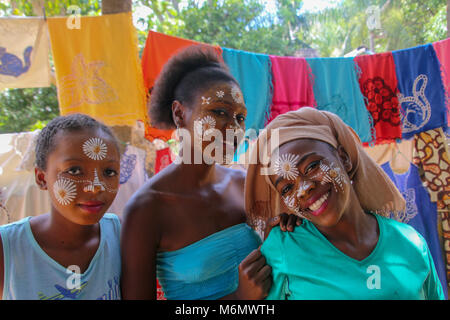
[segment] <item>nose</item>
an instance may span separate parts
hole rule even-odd
[[[310,193],[311,189],[313,189],[315,186],[315,182],[310,180],[301,180],[300,183],[299,187],[297,191],[297,197],[298,199],[302,199]]]
[[[83,189],[84,192],[89,192],[96,193],[100,192],[105,191],[105,188],[102,182],[100,181],[98,177],[97,171],[95,168],[94,173],[94,177],[93,181],[89,181],[88,184]]]

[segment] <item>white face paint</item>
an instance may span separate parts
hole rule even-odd
[[[298,208],[295,195],[288,195],[290,196],[282,197],[282,198],[284,202],[288,209],[289,209],[296,215],[301,217],[305,217],[302,214],[301,210]]]
[[[65,181],[69,182],[73,186],[81,184],[83,185],[83,191],[86,192],[94,192],[98,190],[101,191],[105,191],[113,193],[117,193],[118,189],[110,187],[107,183],[104,182],[99,179],[97,169],[94,169],[94,178],[92,181],[83,179],[81,180],[65,177],[62,177],[61,174],[62,173],[58,174],[58,181],[62,180]],[[76,193],[76,189],[75,187],[75,191]]]
[[[97,169],[94,169],[94,180],[89,184],[83,188],[83,191],[86,192],[95,192],[96,188],[99,188],[100,191],[106,191],[105,184],[99,180],[98,176]]]
[[[202,97],[202,105],[207,104],[209,105],[211,101],[211,97],[204,98],[206,97],[202,96],[201,99]]]
[[[241,91],[238,86],[234,85],[233,85],[231,89],[231,95],[232,97],[235,102],[241,104],[245,104],[244,101],[243,95]]]
[[[319,173],[312,178],[316,178],[318,175],[322,175],[322,179],[321,184],[332,183],[336,192],[343,191],[344,189],[344,184],[346,184],[341,168],[340,168],[333,163],[327,164],[322,161],[320,161],[320,163],[319,167],[321,171],[321,173]]]
[[[102,160],[106,157],[107,153],[107,147],[103,140],[99,138],[91,138],[85,142],[84,143],[82,148],[85,155],[91,159],[96,160]]]
[[[216,124],[216,120],[211,116],[208,115],[200,119],[194,121],[194,129],[196,136],[200,137],[201,138],[203,137],[203,133],[207,134],[210,132],[207,130],[215,129]]]
[[[221,99],[222,98],[224,97],[225,93],[223,90],[220,90],[216,92],[216,96]]]
[[[300,198],[300,197],[304,196],[305,192],[314,184],[312,182],[308,180],[309,181],[301,181],[300,185],[296,193],[297,197]]]
[[[63,205],[67,205],[71,203],[76,197],[77,196],[76,187],[73,181],[68,179],[62,178],[58,178],[60,179],[57,179],[53,186],[53,192],[56,199],[59,203]]]
[[[300,156],[288,153],[286,154],[282,154],[275,162],[275,173],[285,179],[291,180],[295,180],[299,175],[299,172],[296,166],[299,160],[299,157]]]

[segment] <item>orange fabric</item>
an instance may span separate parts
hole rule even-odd
[[[147,97],[150,98],[149,94],[156,80],[164,65],[169,59],[173,55],[179,51],[191,45],[206,44],[195,41],[167,35],[153,31],[149,31],[142,57],[142,65],[144,80],[144,84],[147,93]],[[161,139],[166,141],[170,139],[172,134],[173,130],[161,130],[150,126],[148,120],[147,122],[145,136],[151,141],[154,139]],[[222,49],[218,46],[213,46],[221,57],[222,55]]]

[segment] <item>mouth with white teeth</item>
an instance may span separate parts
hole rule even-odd
[[[328,204],[328,200],[331,193],[329,190],[328,192],[323,195],[318,199],[311,204],[308,208],[309,213],[315,216],[317,216],[319,215],[327,208]]]

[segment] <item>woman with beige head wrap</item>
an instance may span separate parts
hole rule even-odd
[[[280,232],[280,228],[275,227],[262,245],[261,251],[272,268],[274,280],[268,299],[440,299],[444,297],[426,242],[412,227],[388,218],[390,214],[404,210],[405,202],[398,190],[381,168],[366,154],[356,133],[337,116],[328,112],[306,107],[279,116],[268,125],[250,151],[250,160],[245,186],[245,204],[250,224],[256,229],[263,229],[265,221],[284,212],[301,216],[304,222],[292,232]]]

